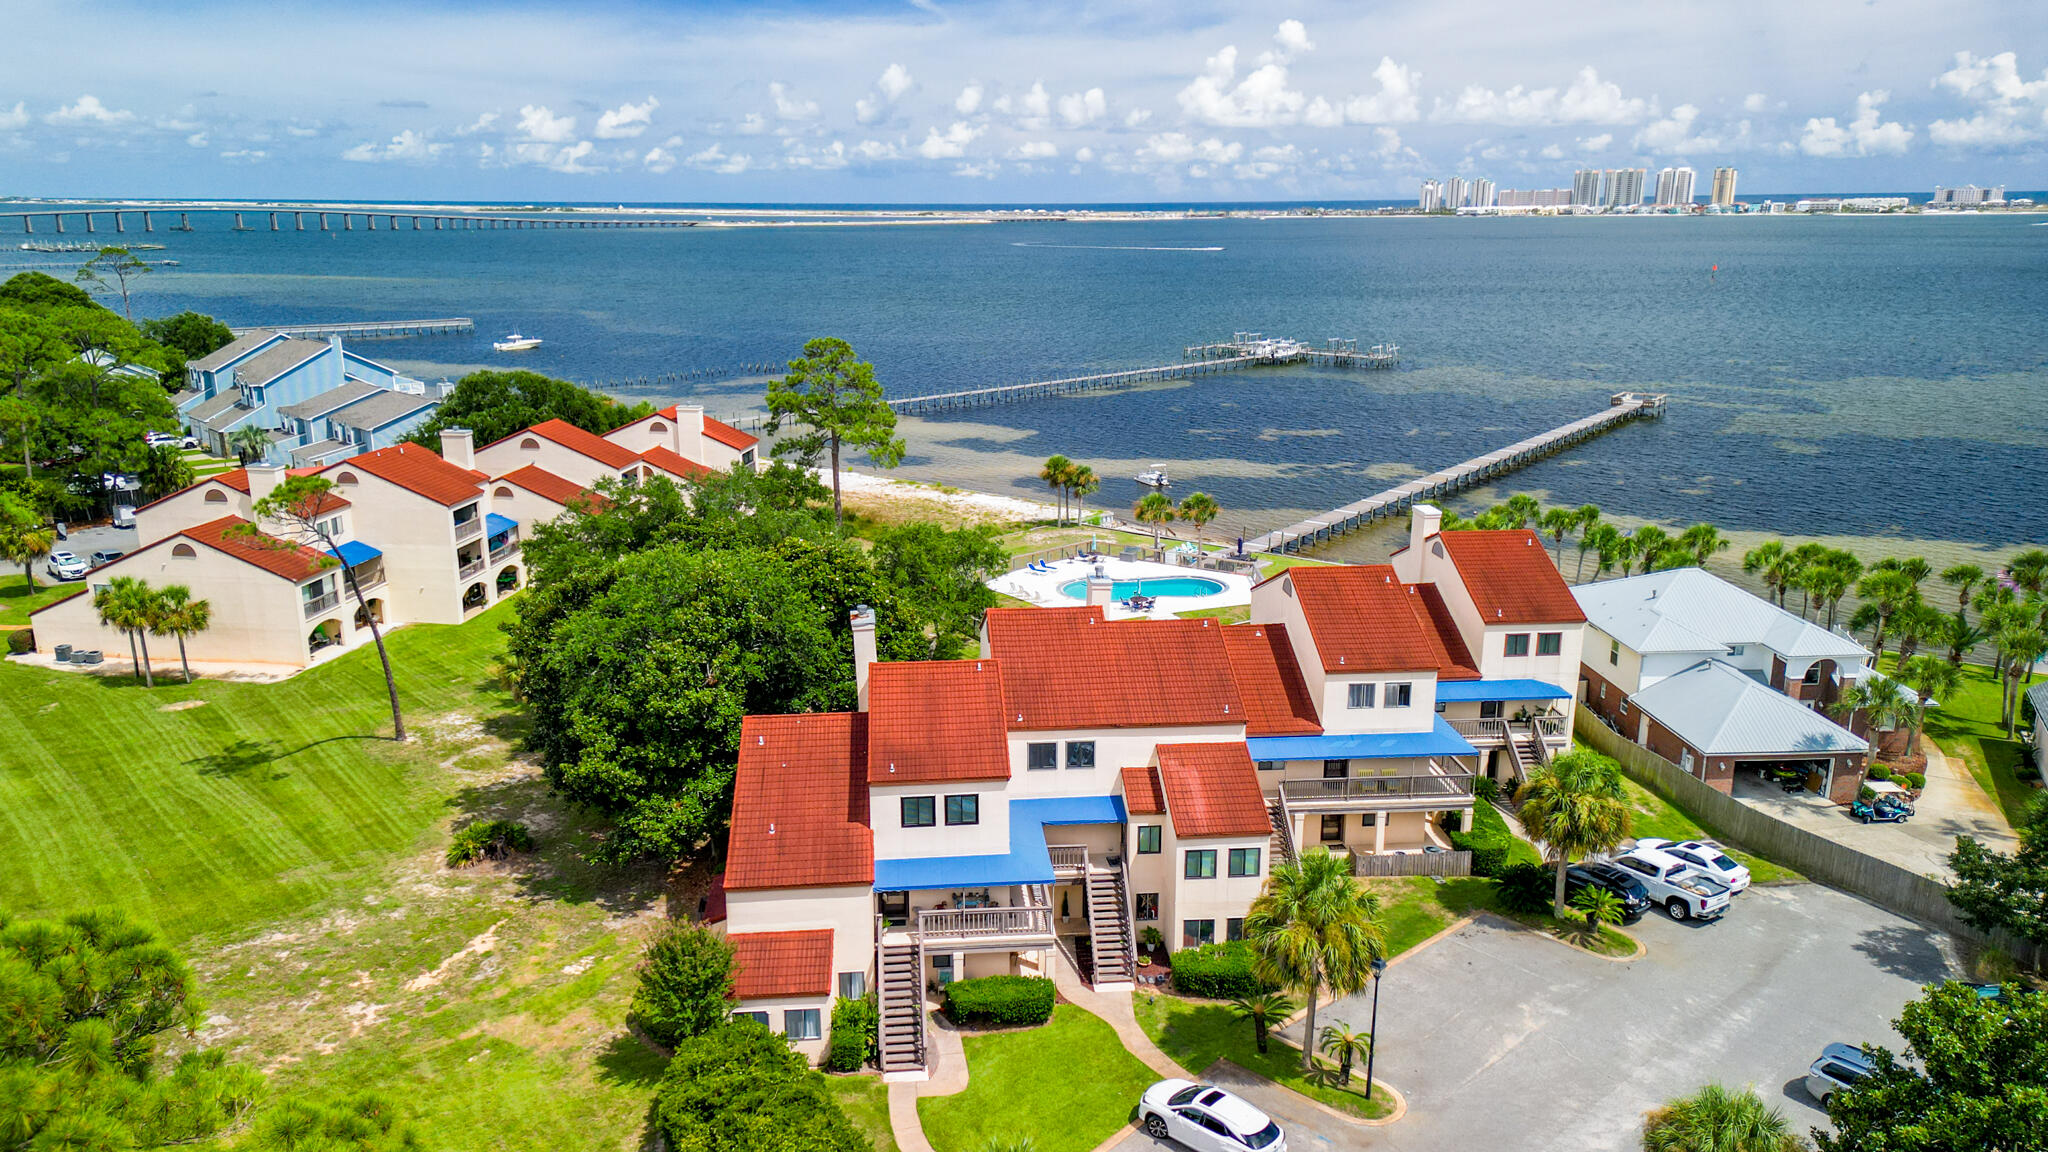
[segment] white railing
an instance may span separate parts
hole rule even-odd
[[[1506,741],[1507,732],[1503,721],[1493,718],[1479,719],[1450,719],[1446,722],[1457,733],[1468,740],[1479,739],[1494,741]]]
[[[489,554],[490,561],[494,563],[504,560],[520,551],[520,542],[515,536],[514,538],[496,547],[492,548]]]
[[[337,606],[339,602],[339,595],[334,592],[328,592],[317,598],[305,601],[304,610],[304,615],[309,618],[320,614]]]
[[[352,569],[349,574],[357,591],[366,592],[384,585],[388,581],[384,571],[380,565],[372,570]]]
[[[1430,773],[1352,777],[1330,779],[1284,780],[1280,783],[1280,794],[1286,803],[1295,804],[1340,801],[1396,800],[1410,798],[1448,798],[1469,797],[1472,793],[1474,775],[1470,773]]]
[[[1088,848],[1082,845],[1049,845],[1048,849],[1052,866],[1056,872],[1063,870],[1079,870],[1085,872],[1088,866]]]
[[[1042,907],[935,910],[920,910],[917,915],[917,932],[920,938],[964,938],[1010,936],[1052,936],[1051,909]]]
[[[466,541],[475,537],[483,531],[483,520],[480,515],[467,521],[457,522],[454,526],[455,539],[458,543]]]
[[[482,556],[474,560],[459,564],[458,571],[458,579],[466,579],[482,572],[486,565],[486,561]]]

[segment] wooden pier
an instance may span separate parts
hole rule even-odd
[[[83,224],[85,234],[98,234],[102,223],[111,223],[114,234],[127,233],[131,221],[139,221],[143,233],[155,233],[158,216],[177,216],[177,224],[166,224],[169,231],[193,232],[192,215],[233,216],[230,232],[288,231],[354,232],[359,218],[365,231],[444,231],[565,229],[680,228],[696,227],[698,221],[647,217],[606,217],[575,215],[522,215],[318,208],[241,209],[182,206],[121,207],[86,207],[24,211],[0,211],[0,219],[18,219],[23,234],[35,235],[37,221],[43,221],[58,234],[66,234],[66,219]],[[250,224],[249,219],[267,220],[267,229]]]
[[[1398,346],[1385,344],[1359,349],[1355,340],[1332,339],[1321,349],[1287,339],[1267,338],[1257,333],[1239,332],[1229,341],[1187,347],[1179,363],[1042,381],[888,399],[887,403],[898,413],[911,414],[987,406],[1060,395],[1098,391],[1265,366],[1313,362],[1340,367],[1389,368],[1398,363]]]
[[[254,332],[277,332],[300,337],[317,337],[336,336],[352,338],[371,338],[450,334],[473,331],[475,326],[472,318],[456,317],[436,319],[299,324],[257,325],[233,327],[229,330],[237,337]]]
[[[1662,416],[1667,398],[1665,394],[1623,392],[1612,395],[1609,407],[1599,412],[1310,519],[1268,533],[1244,544],[1247,552],[1286,553],[1321,544],[1340,535],[1407,512],[1414,503],[1471,488],[1633,420]]]

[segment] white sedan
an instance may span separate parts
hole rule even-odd
[[[1170,1139],[1199,1152],[1286,1152],[1285,1134],[1266,1114],[1243,1099],[1219,1088],[1182,1079],[1169,1079],[1156,1083],[1144,1093],[1139,1110],[1144,1131],[1156,1139]]]
[[[1751,884],[1751,875],[1748,869],[1711,844],[1699,841],[1673,842],[1659,838],[1647,838],[1636,841],[1638,846],[1654,848],[1685,861],[1720,881],[1736,893],[1744,891]]]

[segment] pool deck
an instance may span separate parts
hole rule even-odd
[[[1252,581],[1245,576],[1146,561],[1126,561],[1107,556],[1096,563],[1073,558],[1052,563],[1050,573],[1018,569],[988,582],[992,590],[1041,607],[1082,606],[1086,599],[1066,596],[1059,589],[1076,580],[1085,580],[1099,563],[1110,578],[1116,582],[1165,578],[1195,578],[1212,581],[1223,586],[1222,592],[1204,596],[1159,596],[1151,612],[1136,612],[1115,601],[1105,607],[1105,616],[1112,620],[1141,618],[1172,619],[1186,611],[1248,605]]]

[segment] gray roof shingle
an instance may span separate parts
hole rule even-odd
[[[328,349],[330,345],[322,341],[287,339],[265,349],[236,368],[235,375],[240,383],[256,386],[264,385]]]
[[[436,407],[440,401],[422,396],[380,390],[380,394],[351,405],[334,415],[333,422],[353,428],[372,430],[419,411]]]
[[[316,395],[298,403],[284,407],[279,410],[281,416],[297,419],[316,419],[382,391],[374,385],[360,380],[350,379],[339,387]]]
[[[1655,683],[1630,697],[1630,702],[1696,750],[1707,756],[1814,756],[1867,750],[1867,743],[1817,712],[1764,685],[1723,660],[1706,660]]]
[[[276,332],[265,330],[257,330],[241,336],[204,357],[187,362],[187,368],[205,371],[216,370],[251,352],[277,336]]]
[[[1638,653],[1694,653],[1719,656],[1735,644],[1759,644],[1787,658],[1863,662],[1871,655],[1859,643],[1807,621],[1698,568],[1678,568],[1615,580],[1578,585],[1572,590],[1590,623]]]

